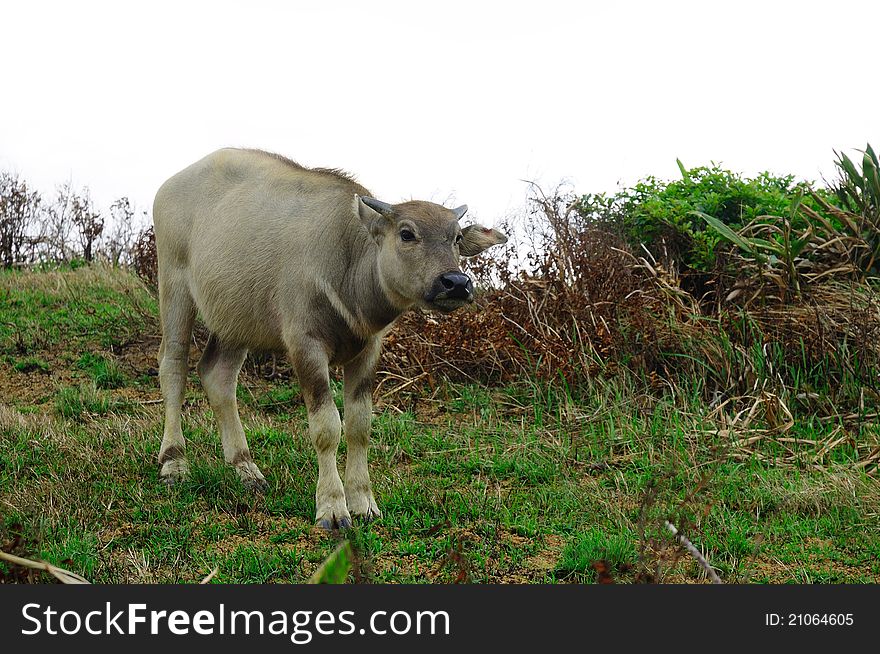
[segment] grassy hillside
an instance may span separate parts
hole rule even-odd
[[[872,451],[880,445],[874,415],[790,419],[772,395],[756,392],[746,403],[706,402],[699,387],[649,386],[624,373],[572,387],[524,379],[505,385],[406,382],[386,370],[377,391],[371,469],[383,520],[340,534],[326,534],[312,525],[316,460],[307,438],[305,408],[285,369],[263,358],[246,364],[238,395],[253,455],[270,482],[265,496],[246,493],[224,463],[210,408],[193,372],[187,396],[184,427],[193,474],[187,482],[169,489],[157,479],[162,416],[155,358],[159,340],[155,300],[134,276],[99,266],[73,270],[0,274],[0,550],[49,561],[98,582],[194,582],[218,565],[220,582],[298,582],[306,579],[343,538],[349,538],[357,556],[350,581],[365,582],[705,582],[706,574],[661,526],[667,517],[694,542],[726,582],[879,582],[880,574],[880,494]],[[48,581],[52,578],[0,563],[0,581]],[[406,347],[406,333],[397,333],[396,351]]]

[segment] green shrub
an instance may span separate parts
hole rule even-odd
[[[752,179],[716,166],[687,169],[679,162],[683,179],[666,182],[650,176],[613,195],[585,195],[579,200],[578,211],[585,218],[614,226],[630,245],[638,249],[643,244],[655,255],[665,255],[693,269],[704,272],[711,270],[715,262],[715,247],[721,238],[716,231],[708,228],[703,220],[692,212],[707,214],[736,230],[763,215],[785,215],[800,189],[793,175],[775,176],[765,172]]]

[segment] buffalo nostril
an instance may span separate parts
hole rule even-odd
[[[438,279],[439,285],[442,286],[445,297],[452,299],[461,299],[465,300],[470,299],[473,291],[473,286],[470,277],[460,272],[450,272],[441,275]]]

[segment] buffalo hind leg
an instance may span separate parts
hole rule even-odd
[[[162,334],[158,360],[160,384],[165,406],[165,416],[163,436],[158,458],[161,479],[170,485],[188,475],[188,465],[185,455],[185,442],[182,431],[181,414],[187,380],[189,347],[195,314],[194,303],[184,282],[171,270],[160,270],[159,285],[160,314]]]
[[[341,435],[341,419],[334,402],[329,380],[328,358],[320,342],[309,339],[290,348],[290,356],[298,378],[308,412],[309,432],[310,439],[316,451],[319,469],[316,490],[316,523],[326,529],[345,529],[351,525],[351,517],[346,504],[344,488],[337,469],[337,450]]]
[[[352,515],[362,517],[368,521],[381,516],[371,488],[368,465],[368,454],[372,407],[372,396],[375,368],[380,349],[380,342],[378,338],[373,338],[362,352],[344,367],[344,429],[347,447],[344,490],[348,509]]]
[[[233,466],[245,486],[255,490],[264,490],[268,485],[262,473],[252,459],[238,412],[236,392],[238,374],[248,351],[244,348],[223,346],[213,334],[211,334],[198,365],[198,372],[204,389],[217,419],[225,460]]]

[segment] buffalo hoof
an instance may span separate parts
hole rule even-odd
[[[242,483],[248,490],[256,492],[265,492],[268,488],[268,483],[256,464],[251,461],[244,461],[235,465],[235,469]]]
[[[183,458],[178,458],[165,461],[162,465],[159,475],[161,480],[168,486],[172,486],[181,481],[185,480],[189,472],[188,462]]]
[[[327,488],[319,482],[320,489],[316,493],[316,506],[315,523],[324,529],[329,530],[348,529],[351,525],[351,515],[345,501],[343,490],[340,483],[338,488]]]
[[[351,519],[344,517],[340,519],[324,519],[319,521],[319,526],[326,531],[335,531],[348,529],[352,526]]]
[[[367,512],[358,516],[363,522],[367,524],[372,522],[377,519],[381,518],[381,512],[377,509],[372,509]]]
[[[370,522],[373,520],[381,517],[381,512],[378,507],[374,497],[370,490],[359,492],[355,492],[350,489],[346,493],[346,500],[347,506],[351,515],[361,519],[365,522]]]
[[[248,478],[242,480],[242,483],[247,490],[257,493],[265,493],[268,489],[269,485],[265,478]]]
[[[377,509],[371,508],[365,512],[361,513],[352,512],[353,518],[362,524],[369,524],[378,519],[382,516],[381,512]]]

